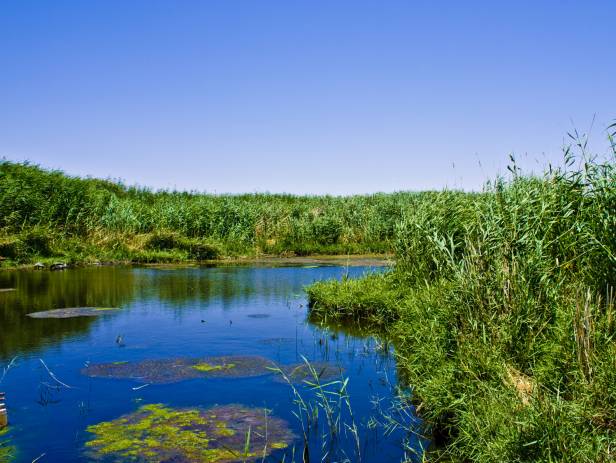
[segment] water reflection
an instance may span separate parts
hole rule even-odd
[[[85,334],[99,320],[84,317],[60,320],[34,320],[24,316],[28,313],[54,309],[77,307],[124,307],[135,301],[161,301],[169,308],[180,309],[197,305],[219,304],[225,310],[237,303],[247,303],[256,293],[265,302],[282,297],[291,298],[298,295],[288,289],[300,290],[305,282],[301,272],[285,272],[285,278],[274,277],[275,272],[285,269],[249,267],[222,267],[207,269],[196,267],[169,267],[151,268],[103,267],[76,269],[58,272],[40,271],[10,271],[0,272],[0,288],[15,288],[10,292],[0,292],[0,325],[2,332],[0,339],[0,359],[36,352],[43,346],[58,343],[69,337]]]
[[[171,359],[186,358],[209,359],[207,368],[212,368],[212,359],[231,355],[265,359],[275,362],[291,377],[306,372],[296,367],[305,357],[316,365],[324,365],[322,371],[341,371],[350,379],[348,389],[362,444],[363,462],[400,461],[404,451],[399,444],[403,430],[384,437],[385,424],[380,424],[372,417],[376,406],[386,409],[392,402],[398,374],[390,345],[360,325],[351,323],[328,323],[306,319],[306,301],[303,286],[320,279],[362,275],[366,268],[284,268],[230,267],[200,268],[102,267],[53,272],[0,272],[0,288],[14,287],[17,291],[0,293],[0,363],[19,355],[19,367],[11,371],[2,386],[11,400],[11,441],[21,450],[17,461],[28,462],[45,452],[45,462],[83,462],[89,426],[131,415],[143,405],[161,403],[174,409],[240,404],[247,407],[265,407],[291,424],[296,435],[303,435],[296,417],[291,388],[272,375],[198,375],[185,381],[163,382],[126,375],[84,375],[89,365],[107,365],[121,370],[125,366],[167,362]],[[80,306],[119,307],[118,311],[94,318],[32,319],[25,315],[31,312]],[[308,444],[315,462],[320,459],[323,427],[319,428]],[[341,436],[338,451],[353,456],[356,447],[351,435]],[[309,402],[315,399],[314,392],[300,384],[294,384]],[[72,387],[62,387],[52,377],[39,358],[65,383]],[[285,461],[293,461],[290,450]],[[344,416],[348,419],[350,414],[345,407]],[[302,441],[297,444],[301,455]],[[324,382],[333,379],[324,375]]]

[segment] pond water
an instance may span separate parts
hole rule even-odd
[[[0,384],[6,395],[10,426],[0,437],[0,462],[10,452],[14,462],[32,462],[129,461],[201,462],[262,461],[399,462],[420,452],[421,442],[408,428],[420,429],[410,406],[395,416],[388,411],[394,400],[398,372],[390,349],[382,342],[342,327],[317,326],[308,321],[304,286],[316,280],[359,276],[374,269],[368,267],[312,266],[300,267],[237,266],[233,267],[110,267],[77,269],[58,272],[34,271],[0,272],[0,288],[16,289],[0,293],[0,366],[5,367],[16,358]],[[93,316],[69,318],[30,318],[27,313],[87,306]],[[305,382],[313,375],[303,359],[310,361],[326,390],[340,393],[343,380],[349,380],[342,394],[325,394],[329,401],[325,407],[317,389]],[[390,426],[394,419],[406,424],[407,430]],[[340,425],[327,425],[340,417]],[[282,372],[270,370],[276,364]]]

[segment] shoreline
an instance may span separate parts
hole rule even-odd
[[[81,261],[70,263],[65,263],[60,259],[46,259],[41,262],[47,262],[44,267],[36,267],[37,262],[0,267],[0,271],[17,271],[21,270],[40,271],[59,271],[78,268],[103,267],[117,267],[121,266],[130,267],[161,268],[235,266],[268,266],[275,267],[322,266],[336,266],[359,267],[363,266],[378,267],[391,267],[394,263],[394,256],[390,254],[353,254],[349,255],[323,255],[291,256],[287,257],[266,255],[250,257],[237,257],[198,261],[188,260],[173,262],[149,262],[145,263],[126,260],[100,261]],[[57,264],[62,264],[63,268],[52,268]]]

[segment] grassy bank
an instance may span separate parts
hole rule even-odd
[[[430,193],[431,200],[418,203],[414,212],[400,220],[395,231],[396,268],[385,274],[368,276],[362,280],[318,283],[308,288],[313,320],[350,319],[387,331],[395,343],[401,377],[413,388],[415,399],[439,450],[433,457],[475,462],[538,461],[612,462],[616,460],[616,172],[616,150],[610,138],[610,157],[605,163],[589,158],[583,141],[575,140],[576,157],[566,151],[564,168],[548,170],[543,176],[523,176],[513,164],[510,178],[489,184],[485,194],[472,196],[450,192]]]
[[[56,171],[48,171],[32,165],[0,161],[0,256],[4,266],[43,261],[85,262],[93,261],[166,262],[198,261],[227,257],[270,255],[358,254],[383,253],[391,250],[395,224],[424,197],[424,193],[404,193],[363,195],[344,197],[275,195],[269,194],[221,195],[162,191],[156,192],[109,181],[71,177]]]

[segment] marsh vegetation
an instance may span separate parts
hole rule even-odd
[[[395,225],[402,217],[405,210],[412,209],[423,195],[412,193],[379,194],[344,197],[261,194],[224,195],[162,191],[154,192],[144,188],[129,187],[117,182],[71,177],[57,171],[48,171],[32,165],[0,161],[0,256],[6,265],[37,262],[52,263],[58,260],[70,263],[105,261],[146,262],[174,262],[211,260],[227,257],[270,255],[295,256],[327,254],[385,253],[390,251]]]
[[[456,461],[550,461],[611,462],[616,458],[616,323],[615,315],[616,253],[616,148],[611,135],[608,158],[595,158],[588,153],[586,140],[574,133],[572,147],[566,150],[564,167],[549,167],[543,176],[524,175],[512,160],[509,179],[492,181],[482,194],[470,195],[449,191],[431,193],[397,224],[395,235],[396,266],[392,271],[355,280],[317,282],[308,289],[312,319],[362,322],[365,329],[385,330],[395,346],[401,377],[413,389],[413,399],[437,447],[432,457]]]
[[[4,272],[0,278],[4,291],[0,296],[0,316],[5,327],[0,346],[2,356],[46,351],[69,383],[78,385],[69,397],[47,367],[38,370],[41,406],[79,407],[82,422],[73,423],[81,447],[69,450],[65,435],[55,434],[72,462],[86,456],[105,461],[308,461],[357,462],[398,461],[539,461],[612,462],[616,457],[616,146],[610,134],[607,158],[590,155],[584,138],[575,134],[561,167],[549,166],[542,176],[522,173],[512,157],[508,176],[489,182],[481,193],[449,191],[346,197],[299,197],[280,195],[214,195],[148,191],[106,181],[73,178],[30,165],[0,163],[0,252],[7,266],[39,260],[89,261],[176,262],[238,256],[395,252],[394,268],[322,267],[316,262],[296,268],[176,266],[84,268],[67,272]],[[41,442],[28,442],[13,431],[0,438],[0,454],[14,452],[13,437],[26,449],[41,451],[52,439],[50,428],[29,424]],[[18,383],[33,382],[32,367]],[[48,346],[73,346],[70,355]],[[57,320],[68,315],[110,315]],[[274,404],[275,414],[263,409],[264,401]],[[44,312],[39,320],[24,316],[33,312]],[[396,366],[386,362],[395,351]],[[307,301],[299,294],[306,283]],[[182,446],[171,443],[180,434]]]

